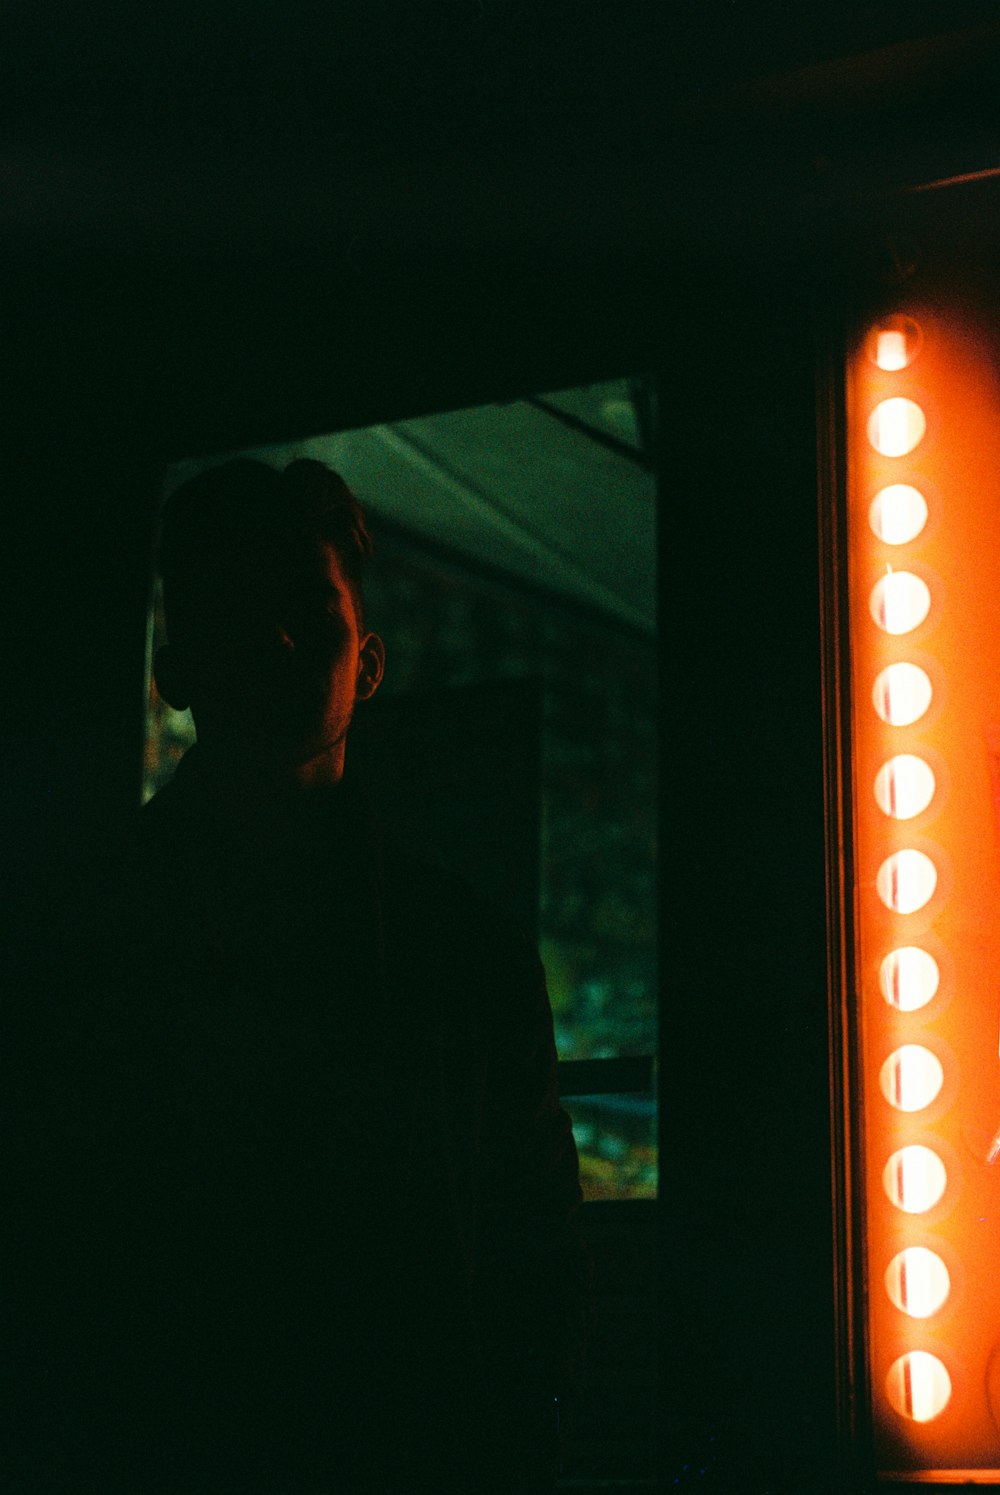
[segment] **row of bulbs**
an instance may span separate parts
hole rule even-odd
[[[909,1245],[894,1256],[885,1271],[885,1287],[894,1307],[916,1320],[927,1319],[942,1307],[951,1289],[947,1267],[938,1254],[922,1245]],[[951,1396],[951,1379],[941,1359],[925,1351],[911,1350],[892,1363],[885,1384],[890,1403],[899,1414],[921,1423],[941,1413]],[[913,1143],[894,1152],[884,1166],[881,1183],[890,1202],[907,1215],[919,1216],[936,1206],[946,1190],[947,1178],[943,1161],[931,1148]],[[944,1070],[937,1056],[921,1044],[903,1043],[881,1065],[878,1084],[886,1102],[901,1113],[919,1112],[934,1102],[944,1085]],[[898,753],[879,768],[874,784],[874,800],[885,815],[899,822],[914,818],[930,806],[936,787],[932,767],[915,753]],[[904,636],[923,624],[931,608],[931,593],[922,576],[889,567],[872,589],[868,608],[877,627],[889,636]],[[932,954],[915,945],[893,948],[881,962],[880,979],[884,999],[901,1014],[916,1012],[935,999],[941,975]],[[876,894],[892,913],[908,915],[926,906],[937,888],[938,872],[931,858],[916,848],[903,848],[884,859],[876,874]],[[884,667],[874,682],[871,701],[878,716],[889,727],[906,727],[920,720],[931,705],[933,690],[928,673],[914,662],[898,661]],[[875,537],[890,545],[904,545],[918,537],[928,521],[928,507],[924,495],[910,483],[894,483],[882,488],[871,503],[867,520]],[[883,457],[903,458],[915,449],[926,433],[926,418],[920,406],[909,398],[893,397],[877,403],[867,422],[868,443]],[[894,316],[874,329],[868,341],[868,354],[882,371],[895,372],[909,367],[921,347],[921,332],[912,319]]]

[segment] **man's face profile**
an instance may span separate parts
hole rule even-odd
[[[189,614],[185,626],[157,660],[157,681],[166,699],[177,706],[180,697],[191,707],[200,742],[213,751],[234,755],[235,764],[303,770],[313,763],[342,772],[345,740],[356,702],[373,694],[382,676],[384,652],[379,636],[362,630],[354,597],[336,549],[316,535],[282,547],[275,553],[235,546]]]

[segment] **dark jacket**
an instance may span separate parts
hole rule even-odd
[[[551,1476],[553,1401],[573,1382],[584,1346],[591,1266],[573,1220],[581,1198],[570,1122],[558,1103],[552,1024],[541,965],[526,939],[462,884],[387,845],[369,811],[347,787],[271,820],[241,826],[221,815],[193,752],[171,785],[151,801],[101,893],[73,969],[85,972],[64,1052],[64,1195],[76,1251],[65,1254],[50,1339],[54,1479],[67,1495],[319,1495],[319,1491],[499,1491],[544,1489]]]

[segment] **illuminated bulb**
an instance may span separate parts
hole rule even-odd
[[[939,983],[939,970],[936,962],[927,952],[917,947],[908,946],[894,950],[883,959],[880,968],[880,977],[883,994],[890,1005],[903,1012],[916,1011],[929,1003],[936,994]]]
[[[930,803],[935,791],[935,780],[932,770],[924,760],[912,754],[899,754],[885,763],[876,776],[874,787],[876,801],[884,813],[896,819],[908,819],[922,812]]]
[[[947,1180],[944,1165],[936,1153],[923,1145],[915,1144],[904,1147],[891,1155],[883,1171],[883,1186],[888,1197],[895,1206],[910,1214],[922,1214],[938,1203],[944,1192]]]
[[[947,1299],[950,1289],[950,1278],[944,1262],[933,1252],[921,1246],[911,1246],[898,1253],[889,1264],[885,1274],[885,1282],[888,1295],[895,1307],[913,1318],[924,1319],[934,1314]]]
[[[877,625],[890,635],[901,635],[911,631],[924,621],[930,608],[930,594],[927,585],[920,577],[905,571],[890,571],[873,586],[870,598],[870,612]]]
[[[921,909],[932,898],[937,882],[937,872],[929,857],[915,849],[904,849],[893,854],[883,862],[876,875],[876,885],[879,897],[885,906],[895,913],[908,914]]]
[[[910,399],[895,397],[879,403],[870,415],[867,428],[869,442],[882,456],[895,457],[906,455],[917,446],[925,434],[926,422],[922,408]]]
[[[951,1381],[944,1364],[935,1356],[924,1351],[914,1350],[897,1359],[890,1368],[886,1380],[886,1390],[889,1401],[897,1413],[917,1422],[927,1422],[939,1415],[949,1401],[951,1393]]]
[[[907,662],[897,662],[882,670],[875,680],[872,695],[873,703],[880,719],[893,726],[909,725],[919,719],[929,707],[932,696],[931,682],[924,669]]]
[[[888,372],[897,372],[912,363],[920,349],[922,338],[919,326],[910,318],[900,315],[895,315],[885,319],[872,329],[867,341],[868,356],[881,370]]]
[[[880,1070],[880,1087],[885,1098],[894,1108],[906,1112],[916,1112],[931,1104],[940,1092],[944,1078],[942,1064],[931,1051],[919,1045],[902,1045],[886,1059]]]
[[[905,337],[901,331],[879,331],[877,338],[877,348],[876,361],[879,367],[886,371],[898,371],[906,366],[906,348]]]
[[[874,497],[869,512],[869,523],[874,534],[885,543],[896,545],[907,543],[916,537],[925,526],[928,515],[927,504],[922,494],[914,487],[904,484],[894,484],[883,489]]]

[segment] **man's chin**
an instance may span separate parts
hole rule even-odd
[[[261,773],[294,770],[307,765],[324,752],[324,743],[316,739],[289,736],[283,739],[273,732],[264,736],[252,729],[214,733],[205,745],[205,758],[211,757],[215,764],[225,764],[234,774],[257,772]]]
[[[306,738],[290,739],[284,742],[275,742],[273,738],[259,745],[247,744],[241,755],[243,767],[250,772],[283,779],[293,776],[297,778],[321,775],[327,766],[343,760],[343,739],[329,743],[318,735]]]
[[[199,742],[205,745],[205,756],[231,776],[248,775],[266,777],[308,773],[313,766],[320,770],[325,761],[342,760],[345,733],[296,723],[287,717],[261,713],[248,720],[199,724]]]

